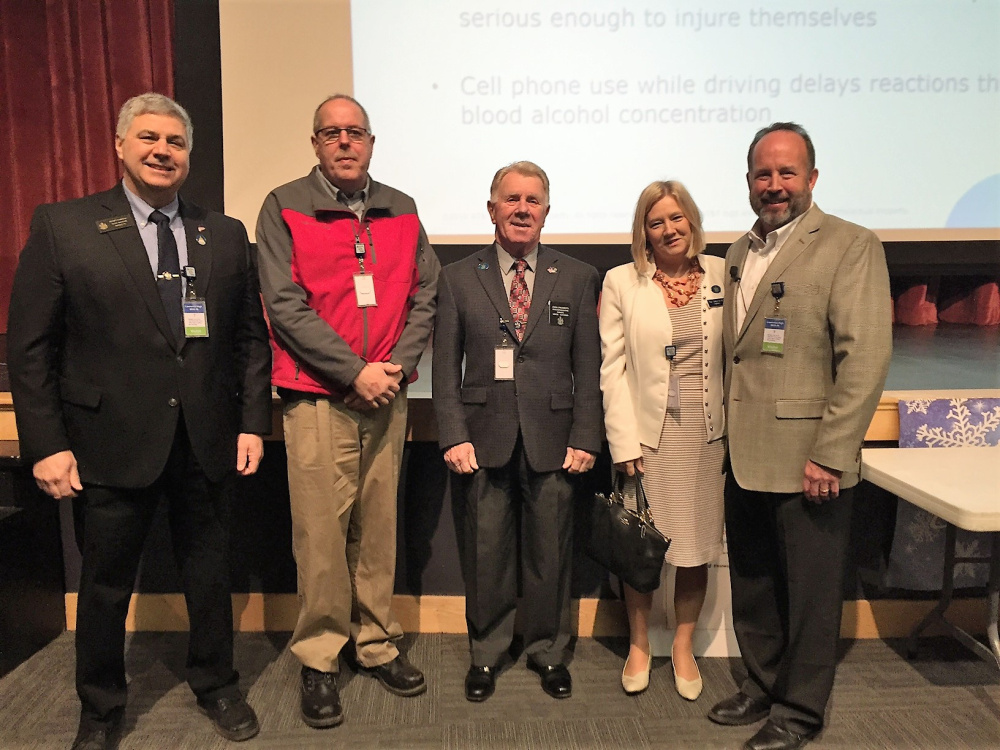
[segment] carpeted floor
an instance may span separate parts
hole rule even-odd
[[[468,662],[465,636],[429,634],[406,637],[402,648],[428,676],[428,693],[409,699],[389,695],[374,679],[343,667],[340,680],[346,723],[331,730],[310,730],[300,721],[298,711],[298,664],[286,649],[288,634],[237,634],[236,659],[244,688],[260,718],[261,733],[244,748],[446,748],[455,750],[665,748],[738,748],[755,728],[720,728],[703,717],[714,702],[732,693],[738,660],[700,659],[706,689],[698,702],[687,703],[674,692],[669,661],[656,659],[650,690],[635,698],[621,692],[619,677],[626,645],[622,640],[579,639],[573,661],[574,695],[558,702],[542,694],[536,674],[526,669],[523,657],[500,675],[495,696],[481,705],[464,700],[463,681]],[[923,640],[920,659],[910,662],[903,657],[901,642],[845,641],[827,729],[809,748],[878,748],[942,750],[953,748],[1000,748],[1000,672],[945,638]],[[119,749],[153,750],[238,747],[219,738],[199,712],[183,679],[185,634],[142,633],[131,638],[128,655],[130,701]],[[65,634],[0,681],[0,749],[67,748],[75,735],[79,709],[73,685],[74,655],[72,634]]]

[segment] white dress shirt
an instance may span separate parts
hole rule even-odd
[[[746,256],[741,270],[737,292],[736,309],[737,316],[736,331],[741,330],[748,310],[761,280],[783,245],[805,214],[805,212],[788,223],[768,233],[766,239],[762,239],[757,232],[759,222],[747,233],[751,243],[750,249]]]

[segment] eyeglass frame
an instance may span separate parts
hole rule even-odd
[[[332,126],[328,126],[316,130],[313,135],[320,140],[323,144],[328,145],[338,142],[340,139],[341,133],[346,132],[349,140],[354,143],[359,143],[363,142],[366,136],[371,136],[371,132],[367,129],[363,127],[350,126],[344,127]],[[332,131],[336,131],[335,135],[330,134]],[[321,135],[327,133],[329,135]]]

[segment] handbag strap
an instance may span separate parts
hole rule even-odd
[[[632,478],[635,482],[636,492],[636,503],[638,515],[652,524],[652,519],[648,503],[639,472],[636,472]],[[615,472],[616,476],[615,489],[620,495],[624,496],[624,488],[628,475],[624,472]]]

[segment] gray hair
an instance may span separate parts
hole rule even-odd
[[[313,133],[319,130],[321,122],[320,119],[320,111],[326,104],[332,101],[342,100],[349,102],[358,107],[363,117],[363,123],[366,130],[372,135],[370,119],[366,110],[356,99],[349,95],[340,93],[337,93],[329,96],[320,103],[314,111],[313,126]]]
[[[794,122],[776,122],[759,130],[755,135],[747,153],[748,171],[753,171],[753,156],[754,150],[760,141],[767,135],[773,132],[780,131],[785,131],[794,133],[800,136],[804,140],[807,152],[808,162],[808,168],[811,172],[815,167],[815,149],[811,138],[805,129],[800,125]]]
[[[522,176],[538,178],[542,183],[546,204],[548,206],[550,196],[549,191],[550,187],[548,178],[543,169],[531,161],[517,161],[506,166],[497,171],[491,184],[490,193],[490,203],[496,203],[499,197],[499,189],[502,181],[509,173],[516,173]]]
[[[124,139],[132,123],[136,117],[146,114],[164,115],[174,117],[183,124],[186,132],[187,150],[191,151],[193,147],[193,126],[190,116],[184,108],[172,99],[162,94],[154,92],[148,92],[130,98],[122,106],[119,113],[116,130],[116,136],[120,139]]]

